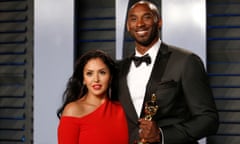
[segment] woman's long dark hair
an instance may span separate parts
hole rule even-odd
[[[111,86],[110,84],[108,91],[109,89],[108,98],[111,100],[115,100],[117,99],[116,96],[112,95],[111,87],[114,87],[112,86],[115,82],[116,70],[116,65],[113,59],[108,55],[102,51],[98,50],[92,50],[94,51],[89,51],[84,54],[76,61],[73,74],[72,75],[69,79],[67,85],[67,87],[63,94],[63,104],[57,112],[57,116],[60,118],[63,111],[66,105],[69,103],[77,100],[84,96],[87,92],[88,91],[85,85],[83,85],[83,70],[88,61],[95,58],[99,58],[106,64],[110,71],[110,73],[112,77]]]

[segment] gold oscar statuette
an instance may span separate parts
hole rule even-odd
[[[157,112],[158,108],[159,108],[157,102],[157,98],[155,94],[153,93],[150,101],[145,102],[144,109],[144,119],[147,120],[151,121],[153,117]],[[147,144],[144,139],[142,139],[136,144]]]

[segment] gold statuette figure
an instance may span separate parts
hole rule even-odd
[[[144,115],[145,113],[144,119],[147,120],[151,121],[153,117],[157,112],[158,108],[159,108],[157,104],[157,98],[155,94],[153,93],[150,101],[147,101],[145,104],[144,111]],[[142,139],[136,144],[147,144],[144,139]]]
[[[145,104],[144,111],[145,114],[144,119],[147,120],[151,121],[153,116],[155,115],[158,109],[158,107],[156,99],[157,99],[155,94],[152,94],[151,100],[146,102]]]

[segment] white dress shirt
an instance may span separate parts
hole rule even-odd
[[[139,117],[140,117],[140,115],[143,104],[144,96],[145,98],[146,87],[152,71],[153,66],[155,62],[156,56],[160,47],[161,41],[159,38],[158,42],[153,45],[144,55],[148,53],[151,58],[151,64],[147,65],[144,61],[140,66],[136,67],[133,61],[131,63],[129,72],[127,76],[127,82],[131,97],[133,103],[136,111]],[[135,55],[138,56],[144,56],[142,55],[141,55],[135,48]]]

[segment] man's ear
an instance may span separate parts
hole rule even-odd
[[[162,20],[163,19],[159,18],[158,23],[158,27],[161,28],[162,28]]]
[[[127,31],[129,31],[129,24],[127,22]]]

